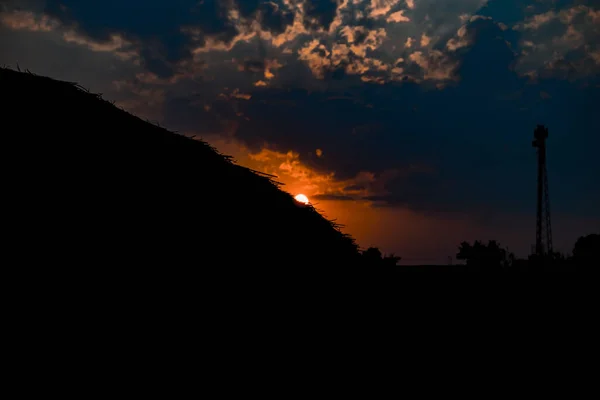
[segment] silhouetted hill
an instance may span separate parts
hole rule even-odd
[[[28,244],[22,251],[23,259],[32,258],[85,265],[97,262],[107,265],[190,265],[216,268],[225,265],[256,267],[290,265],[312,267],[354,264],[359,254],[355,242],[311,207],[300,205],[269,178],[234,163],[206,143],[187,138],[137,118],[75,84],[1,68],[0,75],[5,197],[13,238],[23,238]]]

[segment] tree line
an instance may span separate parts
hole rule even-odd
[[[571,254],[565,255],[558,252],[553,252],[543,256],[531,255],[526,259],[519,259],[506,248],[502,247],[496,240],[490,240],[486,243],[479,241],[471,243],[464,241],[459,245],[456,258],[465,262],[466,267],[474,269],[484,268],[489,269],[534,269],[538,268],[555,269],[587,269],[594,266],[600,266],[600,234],[591,234],[579,238],[575,243]],[[371,247],[361,252],[361,258],[364,264],[371,266],[397,266],[401,258],[393,254],[385,256],[377,247]]]

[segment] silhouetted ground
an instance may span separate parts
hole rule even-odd
[[[340,231],[311,207],[300,205],[269,178],[237,165],[205,143],[187,138],[137,118],[73,84],[1,68],[0,76],[4,173],[4,197],[13,239],[21,238],[29,243],[22,253],[23,259],[57,260],[63,263],[114,265],[185,265],[211,267],[231,265],[316,267],[330,265],[356,265],[359,253],[353,239]]]
[[[401,271],[407,271],[437,272],[463,272],[470,270],[466,266],[460,265],[413,265],[407,266],[399,265],[394,268]]]

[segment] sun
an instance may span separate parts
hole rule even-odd
[[[299,194],[294,197],[296,201],[297,201],[304,204],[309,204],[309,199],[303,194]]]

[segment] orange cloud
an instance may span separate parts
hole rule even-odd
[[[276,59],[268,59],[270,60],[266,60],[265,65],[264,75],[265,79],[269,80],[275,77],[274,73],[271,71],[276,71],[282,68],[284,66]]]
[[[403,15],[404,14],[404,10],[400,10],[389,15],[387,19],[385,20],[388,22],[393,22],[397,23],[402,22],[409,22],[410,18]]]
[[[318,78],[323,78],[325,71],[331,67],[331,60],[329,57],[331,53],[317,38],[308,43],[298,51],[299,59],[306,62],[313,73]]]
[[[299,154],[292,151],[286,153],[280,152],[266,148],[263,148],[259,153],[250,153],[248,156],[251,164],[255,169],[278,176],[278,180],[285,184],[284,190],[286,190],[292,194],[303,193],[310,197],[330,191],[335,188],[338,189],[341,184],[335,182],[334,173],[320,173],[305,165],[300,160]]]
[[[467,29],[465,24],[459,28],[457,32],[456,37],[449,39],[446,45],[447,49],[451,51],[455,51],[458,49],[468,46],[470,42],[467,37]]]
[[[246,100],[250,100],[252,96],[249,94],[241,93],[237,87],[231,94],[230,97],[238,99]]]
[[[60,27],[60,23],[56,20],[44,15],[40,16],[28,11],[13,11],[11,12],[4,12],[0,13],[0,21],[2,24],[10,29],[17,30],[25,30],[39,32],[47,32],[52,31]]]
[[[92,51],[97,52],[109,52],[124,60],[132,59],[138,56],[138,52],[132,49],[132,43],[126,40],[122,36],[115,34],[111,35],[109,40],[105,42],[99,42],[80,35],[73,31],[68,31],[63,34],[63,39],[68,43],[72,43],[86,47]]]
[[[458,63],[452,60],[439,50],[433,50],[426,54],[420,51],[410,54],[409,59],[419,66],[423,71],[423,78],[426,80],[438,80],[442,81],[455,79],[454,74],[458,65]]]
[[[386,16],[391,10],[395,5],[399,3],[399,0],[371,0],[369,10],[370,8],[369,16],[372,18],[380,18]]]
[[[0,23],[9,28],[15,30],[25,30],[35,32],[41,32],[62,31],[62,39],[66,42],[86,47],[90,50],[96,52],[105,52],[112,53],[117,57],[123,60],[133,60],[137,62],[139,56],[132,43],[126,40],[121,36],[113,33],[107,41],[97,41],[82,35],[71,29],[65,30],[59,21],[46,15],[39,15],[29,11],[17,11],[3,12],[0,15]]]

